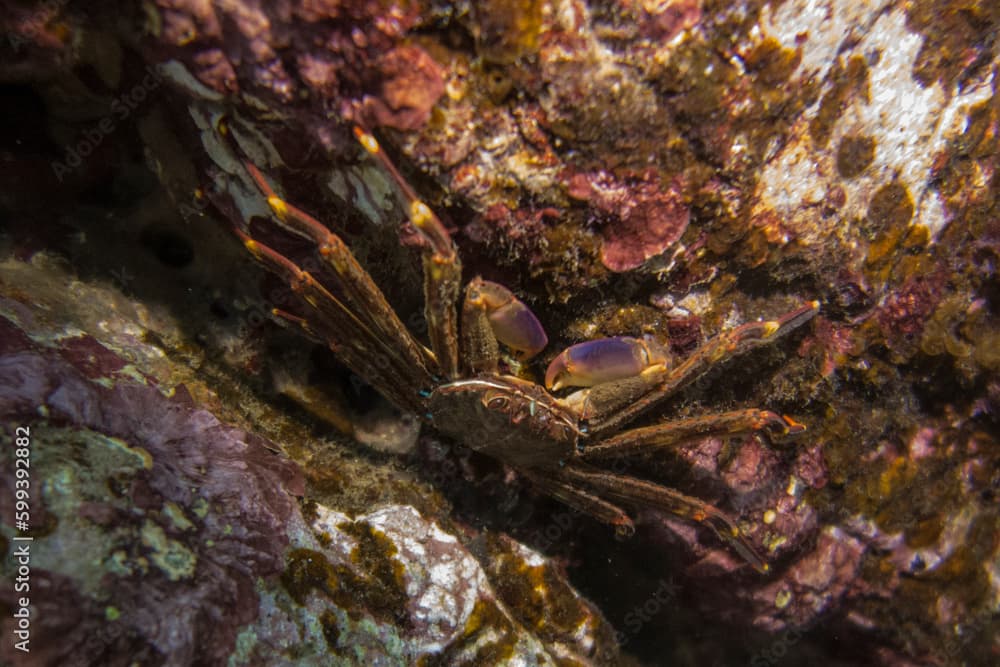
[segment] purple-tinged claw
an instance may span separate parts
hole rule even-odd
[[[546,372],[545,386],[552,391],[571,386],[586,387],[638,375],[648,367],[667,361],[666,352],[652,340],[626,337],[614,337],[588,341],[571,346],[558,355],[550,364]]]
[[[521,360],[531,359],[546,347],[548,341],[547,336],[542,326],[536,317],[526,305],[514,296],[512,292],[498,283],[476,279],[471,286],[473,299],[480,299],[497,340],[513,350]]]

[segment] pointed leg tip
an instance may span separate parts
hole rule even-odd
[[[353,133],[358,141],[367,152],[374,154],[379,152],[379,145],[374,136],[364,130],[359,126],[354,126]]]
[[[786,435],[794,435],[806,431],[807,429],[806,425],[796,421],[787,415],[782,415],[782,419],[785,421]]]

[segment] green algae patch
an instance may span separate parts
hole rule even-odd
[[[440,653],[422,656],[417,663],[418,667],[444,667],[456,664],[486,665],[503,664],[513,657],[517,646],[515,627],[494,602],[478,599],[463,629],[462,634]],[[470,659],[465,658],[470,646],[477,646],[474,656]]]
[[[175,502],[169,501],[164,504],[162,511],[163,515],[167,517],[175,529],[181,531],[186,531],[194,529],[194,525],[186,516],[181,508]]]
[[[286,559],[286,566],[281,576],[282,584],[292,598],[300,605],[304,605],[309,594],[315,590],[326,593],[337,589],[339,584],[335,571],[326,558],[321,552],[303,548],[291,550]]]
[[[872,197],[867,212],[868,228],[875,230],[882,231],[895,228],[903,228],[908,225],[914,214],[914,202],[906,186],[898,182],[891,182],[878,189]]]
[[[865,217],[860,226],[871,238],[865,262],[865,270],[873,284],[888,284],[892,278],[898,283],[903,283],[908,276],[933,274],[933,264],[930,257],[923,251],[930,242],[930,233],[924,225],[910,225],[914,215],[915,205],[907,187],[897,182],[891,182],[878,189],[872,197]]]
[[[965,0],[917,0],[906,4],[907,28],[924,36],[924,41],[913,65],[913,77],[925,87],[938,83],[946,90],[950,90],[972,76],[981,68],[989,68],[990,58],[974,58],[975,48],[982,49],[987,55],[1000,27],[1000,4],[989,1]]]
[[[876,140],[872,137],[863,135],[861,136],[849,136],[842,139],[838,147],[836,161],[838,172],[843,178],[853,178],[861,174],[874,160],[876,148]]]
[[[588,619],[577,598],[565,582],[559,579],[553,567],[548,562],[536,565],[530,563],[516,553],[503,553],[504,545],[494,538],[491,542],[494,552],[496,574],[494,578],[497,594],[518,621],[544,640],[556,640],[572,632]]]
[[[406,604],[408,599],[405,583],[405,569],[402,563],[395,557],[398,552],[396,547],[386,535],[366,522],[359,521],[338,526],[343,532],[357,539],[357,546],[351,551],[351,561],[368,577],[358,587],[366,602],[366,606],[376,618],[397,623],[405,627],[407,623]]]
[[[198,497],[191,505],[191,511],[198,519],[204,519],[207,515],[210,508],[207,500],[202,497]]]
[[[138,446],[134,447],[130,446],[125,442],[118,438],[110,436],[105,436],[105,441],[110,444],[120,448],[123,451],[137,458],[143,469],[150,470],[153,464],[153,459],[149,452]]]
[[[477,51],[487,62],[509,64],[527,56],[537,53],[544,16],[545,3],[540,0],[513,0],[507,1],[488,0],[474,3],[472,11],[474,19],[472,25]]]
[[[172,581],[191,578],[194,574],[198,558],[183,544],[167,537],[162,527],[147,519],[143,524],[141,531],[142,544],[151,549],[150,557],[155,565]]]
[[[338,651],[340,634],[339,623],[338,619],[335,613],[328,609],[320,613],[319,620],[323,636],[328,646],[331,650]]]
[[[760,82],[766,85],[775,86],[786,82],[801,62],[801,49],[786,49],[774,37],[768,37],[750,51],[745,59],[745,65],[748,71],[755,74]]]
[[[866,102],[870,100],[869,77],[868,65],[861,55],[853,55],[845,63],[839,59],[832,69],[829,78],[831,86],[821,98],[819,109],[809,125],[810,134],[814,143],[819,147],[825,147],[831,138],[835,124],[845,109],[849,100],[859,93]]]
[[[325,596],[356,620],[366,613],[380,622],[406,627],[410,621],[406,606],[408,599],[405,586],[405,567],[394,557],[398,550],[388,537],[365,522],[342,523],[338,528],[355,539],[357,543],[350,555],[352,567],[345,564],[332,564],[322,552],[305,548],[294,549],[286,556],[286,566],[281,576],[283,586],[298,604],[304,605],[309,595],[315,591]]]

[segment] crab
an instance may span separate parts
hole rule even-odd
[[[708,503],[653,482],[602,469],[609,460],[673,447],[699,437],[764,432],[775,438],[798,433],[805,427],[787,416],[760,409],[739,410],[628,428],[630,423],[719,364],[754,347],[769,343],[813,318],[820,305],[812,300],[772,320],[747,323],[713,337],[682,361],[677,361],[652,338],[615,337],[586,341],[567,348],[550,362],[541,385],[503,371],[501,348],[526,365],[548,345],[540,320],[505,286],[474,276],[462,292],[462,269],[457,247],[436,214],[418,197],[370,132],[355,126],[356,140],[390,177],[422,247],[425,308],[429,348],[414,337],[388,303],[383,294],[340,237],[310,215],[282,199],[251,159],[240,159],[266,201],[278,226],[313,243],[328,269],[325,284],[274,249],[251,237],[247,226],[235,222],[233,228],[247,249],[264,267],[284,280],[302,301],[305,316],[274,309],[273,314],[301,328],[306,335],[329,346],[338,359],[400,409],[412,413],[440,433],[508,465],[547,494],[627,535],[634,533],[633,511],[651,507],[708,527],[756,570],[766,573],[768,565],[732,517]],[[224,121],[218,125],[223,136],[231,131]]]

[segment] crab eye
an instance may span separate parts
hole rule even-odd
[[[487,399],[486,405],[489,409],[499,411],[507,409],[509,405],[509,398],[505,396],[495,396]]]

